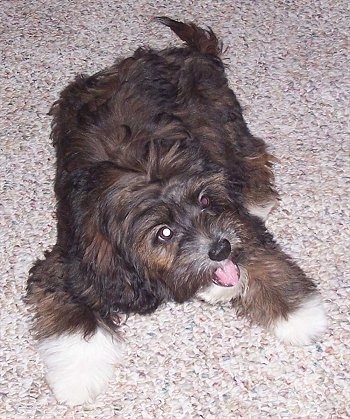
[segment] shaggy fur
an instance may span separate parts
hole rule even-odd
[[[65,347],[78,347],[85,355],[87,343],[95,346],[101,360],[100,342],[118,343],[118,327],[123,316],[132,313],[152,313],[161,304],[171,300],[182,302],[195,297],[211,302],[232,301],[239,311],[263,326],[278,330],[278,335],[287,342],[307,343],[321,334],[325,324],[323,309],[314,284],[280,248],[265,227],[264,219],[277,200],[271,168],[273,160],[262,140],[252,136],[243,118],[241,108],[227,81],[221,59],[222,46],[213,31],[159,17],[160,22],[169,26],[187,45],[158,51],[140,48],[132,56],[90,77],[80,76],[63,91],[51,110],[53,118],[52,137],[57,155],[55,190],[57,201],[57,244],[31,269],[28,284],[28,300],[35,308],[35,331],[47,365],[49,381],[59,399],[74,404],[90,400],[101,391],[104,384],[89,383],[94,377],[85,377],[86,389],[73,396],[77,375],[68,368],[60,374],[60,361],[67,367],[70,357]],[[307,311],[305,330],[297,336],[290,320]],[[56,353],[59,360],[53,371],[52,363]],[[111,364],[118,358],[111,355]]]

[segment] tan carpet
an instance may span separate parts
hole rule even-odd
[[[0,114],[1,230],[0,290],[1,294],[0,418],[217,418],[350,418],[349,233],[350,156],[349,143],[349,5],[347,0],[253,1],[128,1],[106,0],[100,1],[2,0],[0,8],[1,54]],[[210,307],[196,302],[180,305],[170,304],[151,316],[130,318],[124,330],[128,343],[124,365],[119,368],[106,393],[90,406],[70,409],[56,403],[43,378],[43,367],[35,350],[35,344],[29,333],[30,316],[21,300],[31,262],[55,241],[54,201],[52,191],[54,160],[49,138],[50,119],[46,113],[59,92],[77,72],[93,72],[113,62],[115,56],[129,54],[141,43],[161,48],[176,40],[170,31],[149,21],[155,15],[168,15],[212,26],[223,39],[227,47],[226,62],[230,65],[229,78],[243,105],[248,123],[254,133],[266,139],[281,162],[277,169],[277,183],[282,196],[282,204],[269,220],[269,225],[285,248],[317,282],[325,299],[329,316],[329,330],[322,341],[304,348],[285,347],[259,328],[237,318],[229,306]]]

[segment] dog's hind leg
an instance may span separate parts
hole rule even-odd
[[[247,203],[246,208],[250,214],[259,218],[263,221],[267,221],[266,220],[271,212],[277,205],[277,199],[272,199],[259,203],[254,202],[250,203]]]
[[[243,195],[244,205],[250,214],[256,216],[265,221],[270,213],[278,204],[278,194],[274,186],[274,175],[272,170],[272,166],[275,159],[272,155],[265,151],[256,155],[248,156],[244,158],[245,169],[247,172],[243,189]]]

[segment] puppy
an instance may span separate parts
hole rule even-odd
[[[222,45],[211,29],[202,29],[192,23],[182,23],[161,16],[157,21],[168,26],[186,45],[159,51],[140,47],[133,55],[90,77],[80,76],[64,90],[52,108],[52,138],[57,154],[55,189],[57,200],[57,243],[30,271],[27,297],[35,312],[34,330],[39,341],[39,349],[47,368],[47,379],[58,400],[72,405],[91,401],[102,391],[113,373],[113,366],[120,358],[122,344],[118,329],[123,318],[132,313],[150,313],[171,299],[180,303],[196,297],[209,303],[232,302],[239,312],[269,329],[285,343],[308,344],[321,335],[327,325],[324,309],[315,285],[280,248],[265,227],[264,220],[279,199],[273,184],[272,157],[267,151],[265,143],[251,134],[243,118],[241,108],[233,91],[229,88],[221,59]]]

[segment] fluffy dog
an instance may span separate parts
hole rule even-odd
[[[102,391],[113,371],[113,364],[118,361],[122,344],[118,329],[124,316],[133,313],[150,313],[169,300],[181,302],[196,298],[212,303],[232,301],[240,313],[269,329],[286,343],[307,344],[321,335],[326,324],[323,306],[315,285],[280,248],[265,227],[264,220],[279,198],[273,184],[272,157],[267,151],[265,143],[251,134],[243,118],[241,108],[233,91],[229,88],[221,59],[222,45],[211,29],[202,29],[192,23],[182,23],[164,17],[157,20],[172,29],[186,44],[182,47],[157,51],[140,47],[133,55],[90,77],[80,76],[63,91],[50,112],[53,116],[52,137],[57,155],[55,190],[57,201],[57,244],[30,271],[27,299],[35,308],[35,330],[41,354],[47,366],[47,379],[58,400],[73,404],[89,401]]]

